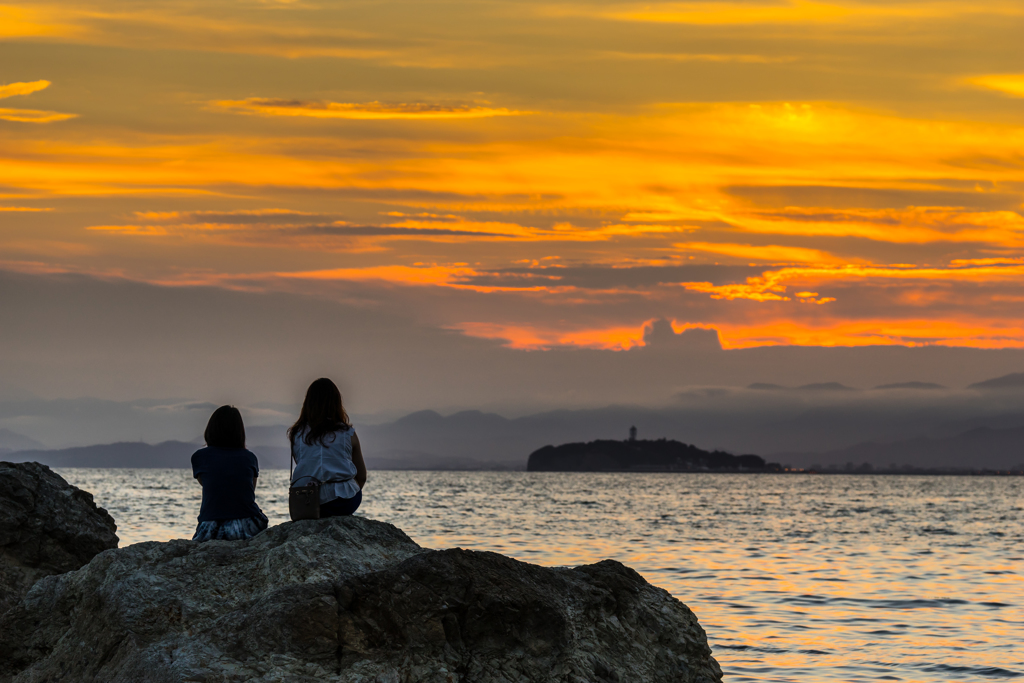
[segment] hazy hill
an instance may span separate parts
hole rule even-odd
[[[51,467],[153,468],[190,468],[190,456],[197,448],[196,444],[177,441],[167,441],[162,443],[153,445],[139,442],[126,442],[51,450],[25,450],[9,453],[3,457],[7,460],[13,462],[35,461]]]
[[[781,454],[775,456],[797,466],[859,464],[867,462],[876,467],[887,467],[891,465],[911,465],[915,467],[970,469],[1024,469],[1024,428],[996,429],[981,427],[951,437],[941,438],[922,437],[891,443],[864,442],[848,448],[819,453]]]
[[[42,448],[43,444],[33,439],[5,428],[0,428],[0,453],[4,453],[13,451]]]
[[[990,389],[1024,389],[1024,373],[1014,373],[969,385],[969,389],[979,389],[983,390]]]

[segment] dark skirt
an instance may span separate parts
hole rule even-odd
[[[358,508],[362,500],[361,490],[356,495],[350,498],[339,498],[320,504],[320,518],[352,515]]]
[[[241,540],[253,537],[268,527],[268,520],[264,515],[260,514],[249,518],[199,522],[192,540],[202,542],[213,540]]]

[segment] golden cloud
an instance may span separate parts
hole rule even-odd
[[[34,123],[47,123],[66,120],[76,117],[78,115],[47,111],[23,109],[0,108],[0,120]],[[30,82],[18,82],[0,85],[0,99],[8,98],[13,96],[26,95],[45,89],[51,85],[50,81],[41,80]]]
[[[963,315],[957,320],[918,318],[905,319],[873,318],[862,320],[847,320],[823,316],[813,322],[778,320],[761,324],[715,323],[724,349],[733,349],[772,345],[827,346],[863,346],[886,345],[921,346],[933,345],[981,348],[1024,348],[1024,325]]]
[[[728,256],[749,261],[754,260],[763,262],[814,263],[842,263],[843,260],[822,250],[799,247],[772,245],[761,246],[757,245],[726,243],[687,242],[672,245],[678,249],[684,251],[697,251]]]
[[[788,287],[794,284],[800,286],[869,281],[904,281],[981,283],[991,284],[998,282],[1017,283],[1024,274],[1024,264],[1012,260],[1006,263],[977,265],[960,263],[946,267],[851,265],[785,268],[766,272],[759,276],[747,278],[745,283],[718,285],[707,282],[686,282],[679,285],[687,290],[709,294],[712,299],[729,300],[742,299],[761,302],[793,300],[787,294]],[[830,297],[822,298],[815,292],[796,293],[798,301],[820,303],[836,300]]]
[[[41,80],[30,82],[17,82],[4,85],[0,85],[0,99],[21,95],[25,95],[45,89],[51,85],[51,81]]]
[[[767,234],[815,237],[826,236],[853,236],[880,242],[911,244],[931,244],[943,242],[966,242],[1000,244],[1007,247],[1024,246],[1024,216],[1014,211],[970,211],[953,207],[910,207],[906,209],[860,210],[833,210],[817,208],[789,208],[777,211],[764,211],[736,218],[738,224],[744,231]]]
[[[48,123],[67,120],[78,117],[78,114],[68,114],[50,111],[20,109],[0,108],[0,120],[30,123]]]
[[[248,98],[244,100],[222,100],[211,103],[215,107],[239,113],[276,117],[302,117],[326,119],[382,120],[395,119],[419,120],[440,119],[464,119],[522,115],[530,113],[478,105],[452,105],[421,103],[409,103],[389,104],[377,102],[361,103],[346,103],[323,101],[309,101],[263,98]]]
[[[769,56],[754,54],[708,53],[650,53],[609,51],[601,54],[617,59],[651,61],[690,62],[763,64],[791,63],[797,61],[798,57],[790,56]]]
[[[972,14],[1021,16],[1024,12],[1020,5],[1010,2],[993,2],[982,5],[954,0],[940,0],[928,2],[894,2],[876,3],[854,2],[820,2],[813,0],[784,0],[780,2],[659,2],[641,5],[614,5],[600,13],[603,17],[622,21],[716,25],[811,24],[837,24],[854,25],[904,19],[950,18]],[[582,8],[579,12],[591,14],[593,10]]]
[[[697,327],[717,329],[723,349],[738,349],[769,345],[837,346],[859,346],[890,345],[917,346],[934,345],[982,348],[1024,348],[1024,326],[977,318],[967,318],[959,320],[927,319],[911,319],[897,320],[878,318],[854,321],[828,317],[822,317],[814,321],[775,320],[763,323],[738,323],[723,321],[697,325],[675,321],[673,328],[678,333],[687,328]],[[644,327],[651,321],[646,321],[638,325],[573,329],[569,330],[538,326],[469,322],[448,326],[470,336],[501,341],[509,348],[535,350],[569,346],[615,350],[623,350],[643,346]]]
[[[448,326],[449,329],[457,330],[471,337],[503,341],[505,347],[524,350],[539,350],[560,347],[572,347],[614,350],[626,350],[643,345],[644,326],[621,326],[585,329],[562,330],[533,326],[480,322],[465,322]]]
[[[1024,97],[1024,74],[997,74],[974,77],[966,79],[966,83],[974,86],[996,91],[1008,95],[1016,97]]]
[[[18,6],[8,4],[0,6],[0,38],[48,37],[77,35],[81,29],[66,23],[68,13],[56,11],[54,7],[43,10],[29,6]]]

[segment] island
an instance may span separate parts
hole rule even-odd
[[[614,440],[599,440],[583,443],[570,443],[557,446],[546,445],[530,454],[526,471],[593,472],[779,472],[784,470],[778,463],[767,463],[762,457],[755,455],[734,455],[720,450],[706,451],[695,446],[669,439],[645,440],[635,439],[635,428],[630,430],[630,438],[624,441]]]

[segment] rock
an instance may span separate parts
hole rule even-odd
[[[576,683],[664,681],[709,683],[722,680],[702,629],[690,609],[624,566],[612,560],[573,569],[539,567],[491,553],[455,549],[432,551],[421,548],[391,524],[355,517],[284,523],[246,541],[142,543],[101,554],[81,570],[43,579],[0,620],[0,682],[88,681],[113,682],[343,681],[353,683],[487,683],[533,681]]]
[[[68,484],[65,480],[45,466],[32,462],[14,464],[0,461],[0,615],[17,602],[36,581],[43,577],[78,569],[102,551],[117,547],[116,524],[106,510],[97,507],[91,494]]]

